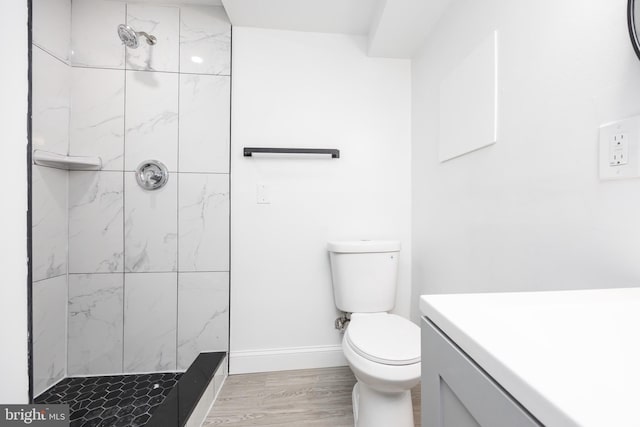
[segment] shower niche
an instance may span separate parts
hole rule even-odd
[[[32,149],[63,164],[36,161],[32,166],[33,243],[32,272],[33,352],[32,387],[34,399],[65,378],[185,372],[200,353],[228,353],[229,317],[229,160],[231,27],[223,8],[214,6],[169,5],[165,2],[128,3],[103,0],[33,0],[32,91]],[[172,178],[153,192],[138,186],[135,169],[150,158],[164,165]],[[80,158],[85,166],[68,165]]]

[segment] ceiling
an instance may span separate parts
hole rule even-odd
[[[439,21],[451,0],[382,0],[376,16],[372,23],[369,33],[369,49],[368,54],[372,56],[402,58],[411,58],[419,47],[423,44],[425,40]]]
[[[451,0],[134,0],[132,1],[149,3],[194,4],[224,7],[233,26],[241,26],[298,31],[359,35],[368,37],[368,52],[370,56],[402,58],[411,58],[416,50],[420,46],[436,24]]]
[[[132,0],[131,3],[152,3],[161,5],[165,4],[174,4],[172,5],[181,4],[203,5],[205,6],[222,6],[222,0]]]
[[[416,50],[420,46],[436,24],[451,0],[221,0],[233,25],[286,30],[363,35],[368,37],[369,43],[368,54],[372,56],[403,58],[411,58]]]
[[[233,25],[287,30],[365,35],[368,34],[372,17],[378,4],[378,0],[221,0]]]

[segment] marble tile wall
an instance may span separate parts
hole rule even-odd
[[[122,274],[70,274],[69,279],[68,348],[69,349],[68,370],[73,375],[92,375],[113,373],[122,371],[123,349],[123,317],[124,283]]]
[[[124,69],[125,63],[125,48],[116,34],[116,29],[118,25],[126,23],[126,3],[98,0],[80,0],[72,2],[71,18],[71,62],[74,67],[87,67],[113,69]]]
[[[63,275],[35,282],[32,289],[33,307],[33,372],[34,394],[38,394],[65,377],[67,370],[67,311],[66,307],[67,301],[67,276]]]
[[[165,186],[157,190],[147,191],[141,188],[137,183],[133,172],[125,173],[125,268],[127,272],[137,273],[152,272],[170,272],[177,271],[177,250],[178,244],[177,231],[178,223],[177,200],[178,194],[176,176],[171,177]]]
[[[72,2],[71,104],[69,153],[73,155],[97,155],[103,158],[103,170],[95,172],[71,172],[68,177],[69,253],[69,348],[68,367],[70,375],[185,370],[200,351],[228,351],[229,267],[230,24],[222,8],[201,6],[160,6],[97,0],[84,0]],[[166,164],[170,172],[168,184],[158,191],[145,191],[137,185],[134,172],[139,163],[152,158]],[[115,30],[121,22],[156,36],[159,42],[151,47],[141,38],[139,49],[124,49]]]
[[[230,76],[230,71],[231,32],[229,30],[229,22],[225,12],[222,8],[193,6],[181,9],[180,34],[180,72],[186,73]]]
[[[177,306],[177,273],[148,273],[144,274],[125,274],[124,343],[124,372],[131,372],[172,371],[176,369],[176,350],[177,342],[176,338],[177,324],[176,320]]]
[[[143,161],[147,159],[156,159],[162,161],[172,173],[177,171],[178,135],[179,98],[178,87],[179,75],[175,73],[137,71],[127,71],[126,76],[125,130],[126,134],[125,169],[132,171]]]
[[[66,276],[68,263],[67,254],[67,233],[68,221],[67,200],[68,172],[61,170],[43,167],[34,165],[32,169],[32,267],[33,281],[37,282],[59,276]]]
[[[179,72],[179,53],[180,9],[176,7],[156,6],[137,4],[127,4],[127,10],[126,23],[137,31],[143,31],[156,37],[157,43],[151,46],[142,39],[140,45],[137,49],[127,49],[126,56],[127,69],[153,71]]]
[[[186,370],[191,363],[201,351],[227,351],[229,330],[229,308],[228,304],[229,296],[229,272],[198,272],[184,273],[180,272],[178,276],[178,306],[177,357],[178,369]]]
[[[33,44],[43,50],[58,58],[64,62],[68,62],[70,51],[71,25],[71,0],[32,0],[33,20]]]
[[[33,329],[33,355],[34,393],[38,394],[64,377],[67,371],[67,326],[68,218],[68,185],[69,175],[67,171],[32,165],[32,279]],[[69,59],[71,16],[71,0],[33,0],[33,63],[32,86],[33,93],[32,136],[33,149],[50,151],[64,154],[68,152],[69,136],[71,70]]]
[[[70,90],[71,81],[70,76],[71,67],[61,59],[46,51],[35,44],[33,50],[33,78],[32,85],[33,91],[32,114],[32,141],[34,150],[44,150],[66,154],[68,150],[69,140]]]
[[[71,171],[69,182],[69,273],[112,273],[124,271],[124,264],[123,229],[124,192],[122,172],[108,171]]]
[[[72,74],[71,98],[73,102],[70,118],[70,152],[79,156],[98,155],[102,160],[102,170],[111,171],[122,171],[124,163],[124,113],[123,109],[125,92],[125,71],[91,68],[85,68],[73,67]]]
[[[179,271],[184,272],[213,271],[229,271],[229,180],[227,174],[181,174],[179,178],[178,224],[179,232]]]
[[[226,76],[191,74],[180,74],[180,90],[179,164],[180,169],[204,173],[229,173],[230,127],[223,124],[230,123],[230,79]]]

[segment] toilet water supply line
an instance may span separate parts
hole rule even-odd
[[[335,329],[340,330],[338,331],[343,332],[346,330],[347,326],[350,321],[350,317],[351,313],[345,313],[340,317],[336,318],[335,322],[334,323]]]

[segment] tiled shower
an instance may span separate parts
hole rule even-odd
[[[223,8],[206,6],[155,6],[106,0],[33,0],[33,148],[63,155],[101,157],[102,170],[90,171],[33,166],[33,346],[34,392],[35,396],[65,377],[136,373],[184,371],[201,351],[228,351],[229,311],[229,221],[230,67],[231,29]],[[134,171],[141,162],[152,159],[166,164],[170,179],[165,187],[151,192],[137,185]],[[155,35],[159,41],[152,47],[143,42],[137,50],[124,48],[115,30],[120,23]]]

